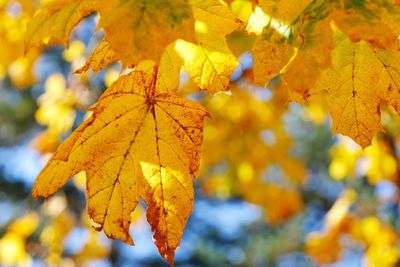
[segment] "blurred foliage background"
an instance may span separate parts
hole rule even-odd
[[[235,32],[228,38],[231,47],[242,63],[232,77],[231,94],[206,95],[198,92],[186,73],[182,73],[181,94],[201,102],[211,112],[211,118],[206,120],[201,175],[196,181],[196,197],[195,206],[176,256],[176,266],[255,266],[377,266],[381,267],[398,266],[400,257],[399,238],[399,159],[398,155],[400,122],[399,117],[389,108],[384,109],[382,121],[386,132],[375,137],[372,146],[363,150],[349,138],[331,133],[331,123],[326,106],[319,98],[302,105],[287,103],[287,95],[278,77],[266,88],[253,85],[251,54],[245,52],[254,38],[242,32]],[[57,147],[85,118],[87,110],[110,84],[125,70],[117,63],[96,74],[70,74],[84,64],[90,50],[98,44],[103,34],[95,31],[95,15],[85,19],[72,34],[72,42],[68,48],[55,47],[42,51],[32,50],[24,56],[24,31],[37,6],[47,1],[15,0],[0,0],[0,266],[168,266],[160,258],[152,241],[152,234],[146,222],[144,206],[132,214],[133,223],[131,230],[136,246],[130,247],[118,241],[112,241],[94,230],[86,214],[84,172],[78,175],[60,192],[46,201],[31,199],[30,192],[35,178],[51,154]],[[245,21],[255,16],[250,1],[237,1],[229,3],[235,14]]]

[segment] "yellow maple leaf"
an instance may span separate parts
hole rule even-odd
[[[116,0],[107,1],[107,2],[95,0],[95,6],[100,15],[99,26],[103,28],[106,33],[107,39],[111,47],[117,54],[124,64],[128,66],[136,65],[140,60],[145,59],[159,60],[165,48],[172,42],[179,38],[190,41],[195,41],[194,23],[193,12],[187,0],[167,1],[158,0],[154,1],[138,0],[126,0],[122,1]]]
[[[70,34],[74,27],[85,17],[91,14],[94,10],[92,0],[58,0],[49,3],[39,10],[32,21],[28,25],[27,31],[25,35],[25,45],[26,49],[33,47],[41,48],[42,46],[52,44],[63,44],[68,47]]]
[[[320,231],[309,233],[306,238],[305,250],[307,254],[315,259],[320,264],[325,264],[335,262],[340,258],[342,251],[342,245],[340,241],[342,233],[347,233],[352,226],[354,221],[352,216],[349,215],[352,205],[356,202],[357,194],[353,189],[346,189],[341,194],[326,214],[324,220],[324,227]]]
[[[203,121],[207,113],[200,105],[169,93],[157,93],[156,88],[157,70],[143,68],[121,77],[105,92],[93,110],[93,115],[76,130],[59,148],[36,180],[33,190],[33,196],[49,196],[55,192],[72,176],[82,170],[86,171],[87,184],[88,211],[90,216],[109,237],[122,240],[128,243],[134,244],[128,232],[131,218],[130,214],[138,204],[139,198],[143,198],[147,205],[147,218],[154,231],[155,242],[161,255],[173,265],[174,251],[178,246],[187,220],[192,209],[194,196],[191,178],[198,172],[203,130]]]
[[[398,71],[400,67],[399,63],[400,54],[396,51],[387,51],[373,48],[364,41],[354,43],[341,33],[337,31],[334,42],[335,46],[332,57],[333,59],[333,67],[324,71],[321,75],[312,93],[321,94],[327,93],[330,110],[333,120],[333,128],[336,133],[341,133],[351,137],[364,148],[371,144],[372,137],[378,132],[382,130],[380,122],[380,102],[385,101],[393,105],[397,109],[400,96],[398,90],[399,78]]]
[[[226,35],[239,28],[243,24],[240,20],[236,18],[229,8],[220,1],[212,0],[203,1],[195,0],[190,0],[189,2],[193,10],[194,17],[196,20],[195,27],[196,31],[197,43],[190,42],[183,40],[178,40],[168,46],[161,58],[160,63],[160,75],[164,75],[162,79],[164,88],[175,88],[179,81],[179,75],[182,65],[187,70],[190,76],[197,86],[202,90],[206,90],[212,93],[227,91],[229,90],[230,77],[238,65],[239,62],[229,49],[226,39]]]

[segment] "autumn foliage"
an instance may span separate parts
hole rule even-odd
[[[204,182],[205,192],[223,191],[223,195],[236,195],[267,210],[266,219],[273,225],[284,222],[305,207],[298,190],[306,180],[308,170],[301,159],[289,156],[293,141],[282,122],[289,102],[297,102],[305,106],[309,119],[320,125],[326,111],[331,115],[333,133],[348,136],[362,147],[345,145],[343,140],[332,148],[329,171],[333,179],[340,180],[352,174],[359,158],[370,158],[373,163],[365,174],[371,184],[377,184],[383,176],[395,183],[399,182],[395,152],[383,138],[382,113],[395,117],[400,110],[400,4],[394,0],[269,0],[247,1],[193,0],[157,1],[141,0],[52,0],[38,6],[23,1],[25,15],[21,17],[26,29],[14,40],[6,39],[2,33],[8,29],[0,23],[0,51],[18,51],[7,58],[0,58],[0,73],[18,59],[24,61],[24,80],[14,78],[16,86],[33,83],[31,68],[43,49],[55,45],[77,50],[80,45],[70,41],[71,32],[84,19],[95,14],[98,31],[104,31],[104,36],[84,62],[73,69],[74,74],[84,76],[91,71],[95,74],[116,62],[122,65],[121,72],[117,73],[97,102],[89,108],[84,122],[60,145],[62,137],[72,129],[76,114],[73,108],[79,100],[76,93],[69,89],[62,77],[55,75],[47,80],[45,94],[40,98],[35,120],[49,128],[35,142],[41,152],[55,152],[37,178],[33,188],[33,196],[48,198],[76,175],[86,175],[87,211],[97,231],[103,230],[107,237],[134,244],[129,232],[131,215],[142,199],[145,203],[148,222],[154,233],[154,242],[163,258],[173,265],[175,254],[194,204],[193,179],[202,174],[211,177]],[[361,218],[348,214],[358,194],[350,189],[344,191],[327,214],[323,230],[308,237],[304,250],[322,264],[334,261],[340,252],[340,236],[345,233],[367,244],[371,266],[380,266],[373,249],[377,242],[370,231],[384,236],[380,244],[384,244],[389,266],[399,258],[400,252],[395,249],[395,231],[372,217]],[[260,180],[267,165],[272,163],[280,167],[289,179],[289,188]],[[275,92],[269,102],[252,97],[255,91],[262,93],[266,85]],[[222,160],[230,167],[225,173],[212,173],[207,167],[218,165]],[[249,51],[254,62],[251,68],[245,67],[239,56]],[[239,68],[243,83],[233,79]],[[182,71],[188,74],[189,82],[184,82]],[[254,86],[253,91],[242,90],[247,86]],[[379,168],[382,158],[386,167]],[[193,87],[203,92],[200,97]],[[263,129],[270,129],[261,136]],[[65,53],[66,58],[75,56]]]

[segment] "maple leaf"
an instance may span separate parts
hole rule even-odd
[[[160,71],[163,75],[163,88],[176,88],[179,81],[179,73],[183,65],[192,79],[200,89],[215,93],[229,90],[229,85],[230,77],[238,65],[239,62],[227,46],[226,35],[242,26],[242,22],[236,18],[227,6],[219,1],[213,0],[202,1],[196,0],[190,0],[189,2],[193,10],[193,14],[196,21],[196,31],[197,43],[190,42],[183,40],[178,40],[168,46],[165,51],[160,60]]]
[[[128,243],[134,244],[128,232],[132,213],[141,197],[147,203],[147,219],[155,232],[154,239],[161,255],[172,265],[175,250],[178,246],[187,220],[192,210],[194,194],[191,178],[198,172],[203,130],[203,120],[208,113],[198,104],[169,93],[160,93],[156,91],[157,71],[148,70],[136,70],[127,75],[120,77],[103,95],[93,110],[93,115],[78,128],[58,149],[36,180],[33,190],[33,197],[47,197],[53,194],[72,176],[82,170],[86,171],[88,208],[89,215],[109,237],[122,240]]]
[[[25,41],[25,45],[26,49],[33,47],[41,48],[45,44],[63,44],[68,47],[70,33],[77,24],[85,17],[91,14],[94,10],[92,0],[57,0],[59,1],[54,1],[44,7],[37,13],[32,21],[28,24]]]
[[[400,87],[400,77],[398,74],[400,70],[400,52],[393,50],[386,50],[374,48],[364,41],[354,43],[341,33],[338,30],[335,35],[335,47],[333,51],[333,67],[324,71],[321,75],[315,87],[312,91],[312,94],[327,94],[330,110],[333,120],[333,128],[336,133],[341,133],[350,136],[364,148],[371,144],[372,137],[378,132],[382,130],[380,122],[380,102],[385,101],[392,105],[399,111]]]
[[[130,66],[136,65],[140,60],[145,59],[159,60],[165,48],[171,43],[179,38],[190,41],[195,41],[195,36],[193,12],[187,0],[166,1],[158,0],[154,1],[138,0],[113,0],[105,2],[98,0],[94,0],[95,6],[100,15],[99,26],[103,28],[105,32],[111,48],[117,53],[119,57],[125,65]]]

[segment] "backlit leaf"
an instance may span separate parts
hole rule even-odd
[[[147,203],[147,218],[154,231],[155,242],[161,255],[172,264],[175,250],[179,245],[180,239],[193,205],[193,195],[192,176],[196,174],[199,168],[200,147],[202,142],[203,119],[208,114],[200,105],[169,93],[157,93],[156,88],[156,73],[152,67],[145,70],[137,70],[119,78],[103,95],[93,110],[93,115],[87,120],[62,144],[36,180],[32,195],[48,197],[54,193],[74,175],[82,170],[86,171],[87,184],[88,211],[91,218],[103,229],[107,236],[134,244],[128,232],[132,213],[141,197]]]
[[[195,0],[190,0],[189,2],[193,9],[194,18],[196,19],[196,30],[197,44],[183,40],[179,40],[168,46],[161,59],[160,66],[160,76],[164,74],[163,81],[165,87],[174,87],[179,82],[179,73],[182,65],[183,65],[196,85],[201,89],[214,93],[221,92],[229,90],[229,85],[230,77],[239,63],[235,56],[231,52],[227,45],[226,36],[241,26],[242,22],[236,18],[226,5],[220,1],[214,0],[201,1]]]
[[[337,33],[335,41],[335,48],[333,52],[333,68],[323,72],[315,88],[315,93],[327,93],[331,113],[333,120],[333,128],[336,133],[341,133],[349,136],[363,147],[370,145],[373,135],[382,130],[380,122],[380,105],[381,101],[385,101],[393,105],[397,108],[400,97],[398,89],[399,81],[399,62],[400,53],[397,51],[388,51],[371,48],[364,40],[354,44],[341,33]]]

